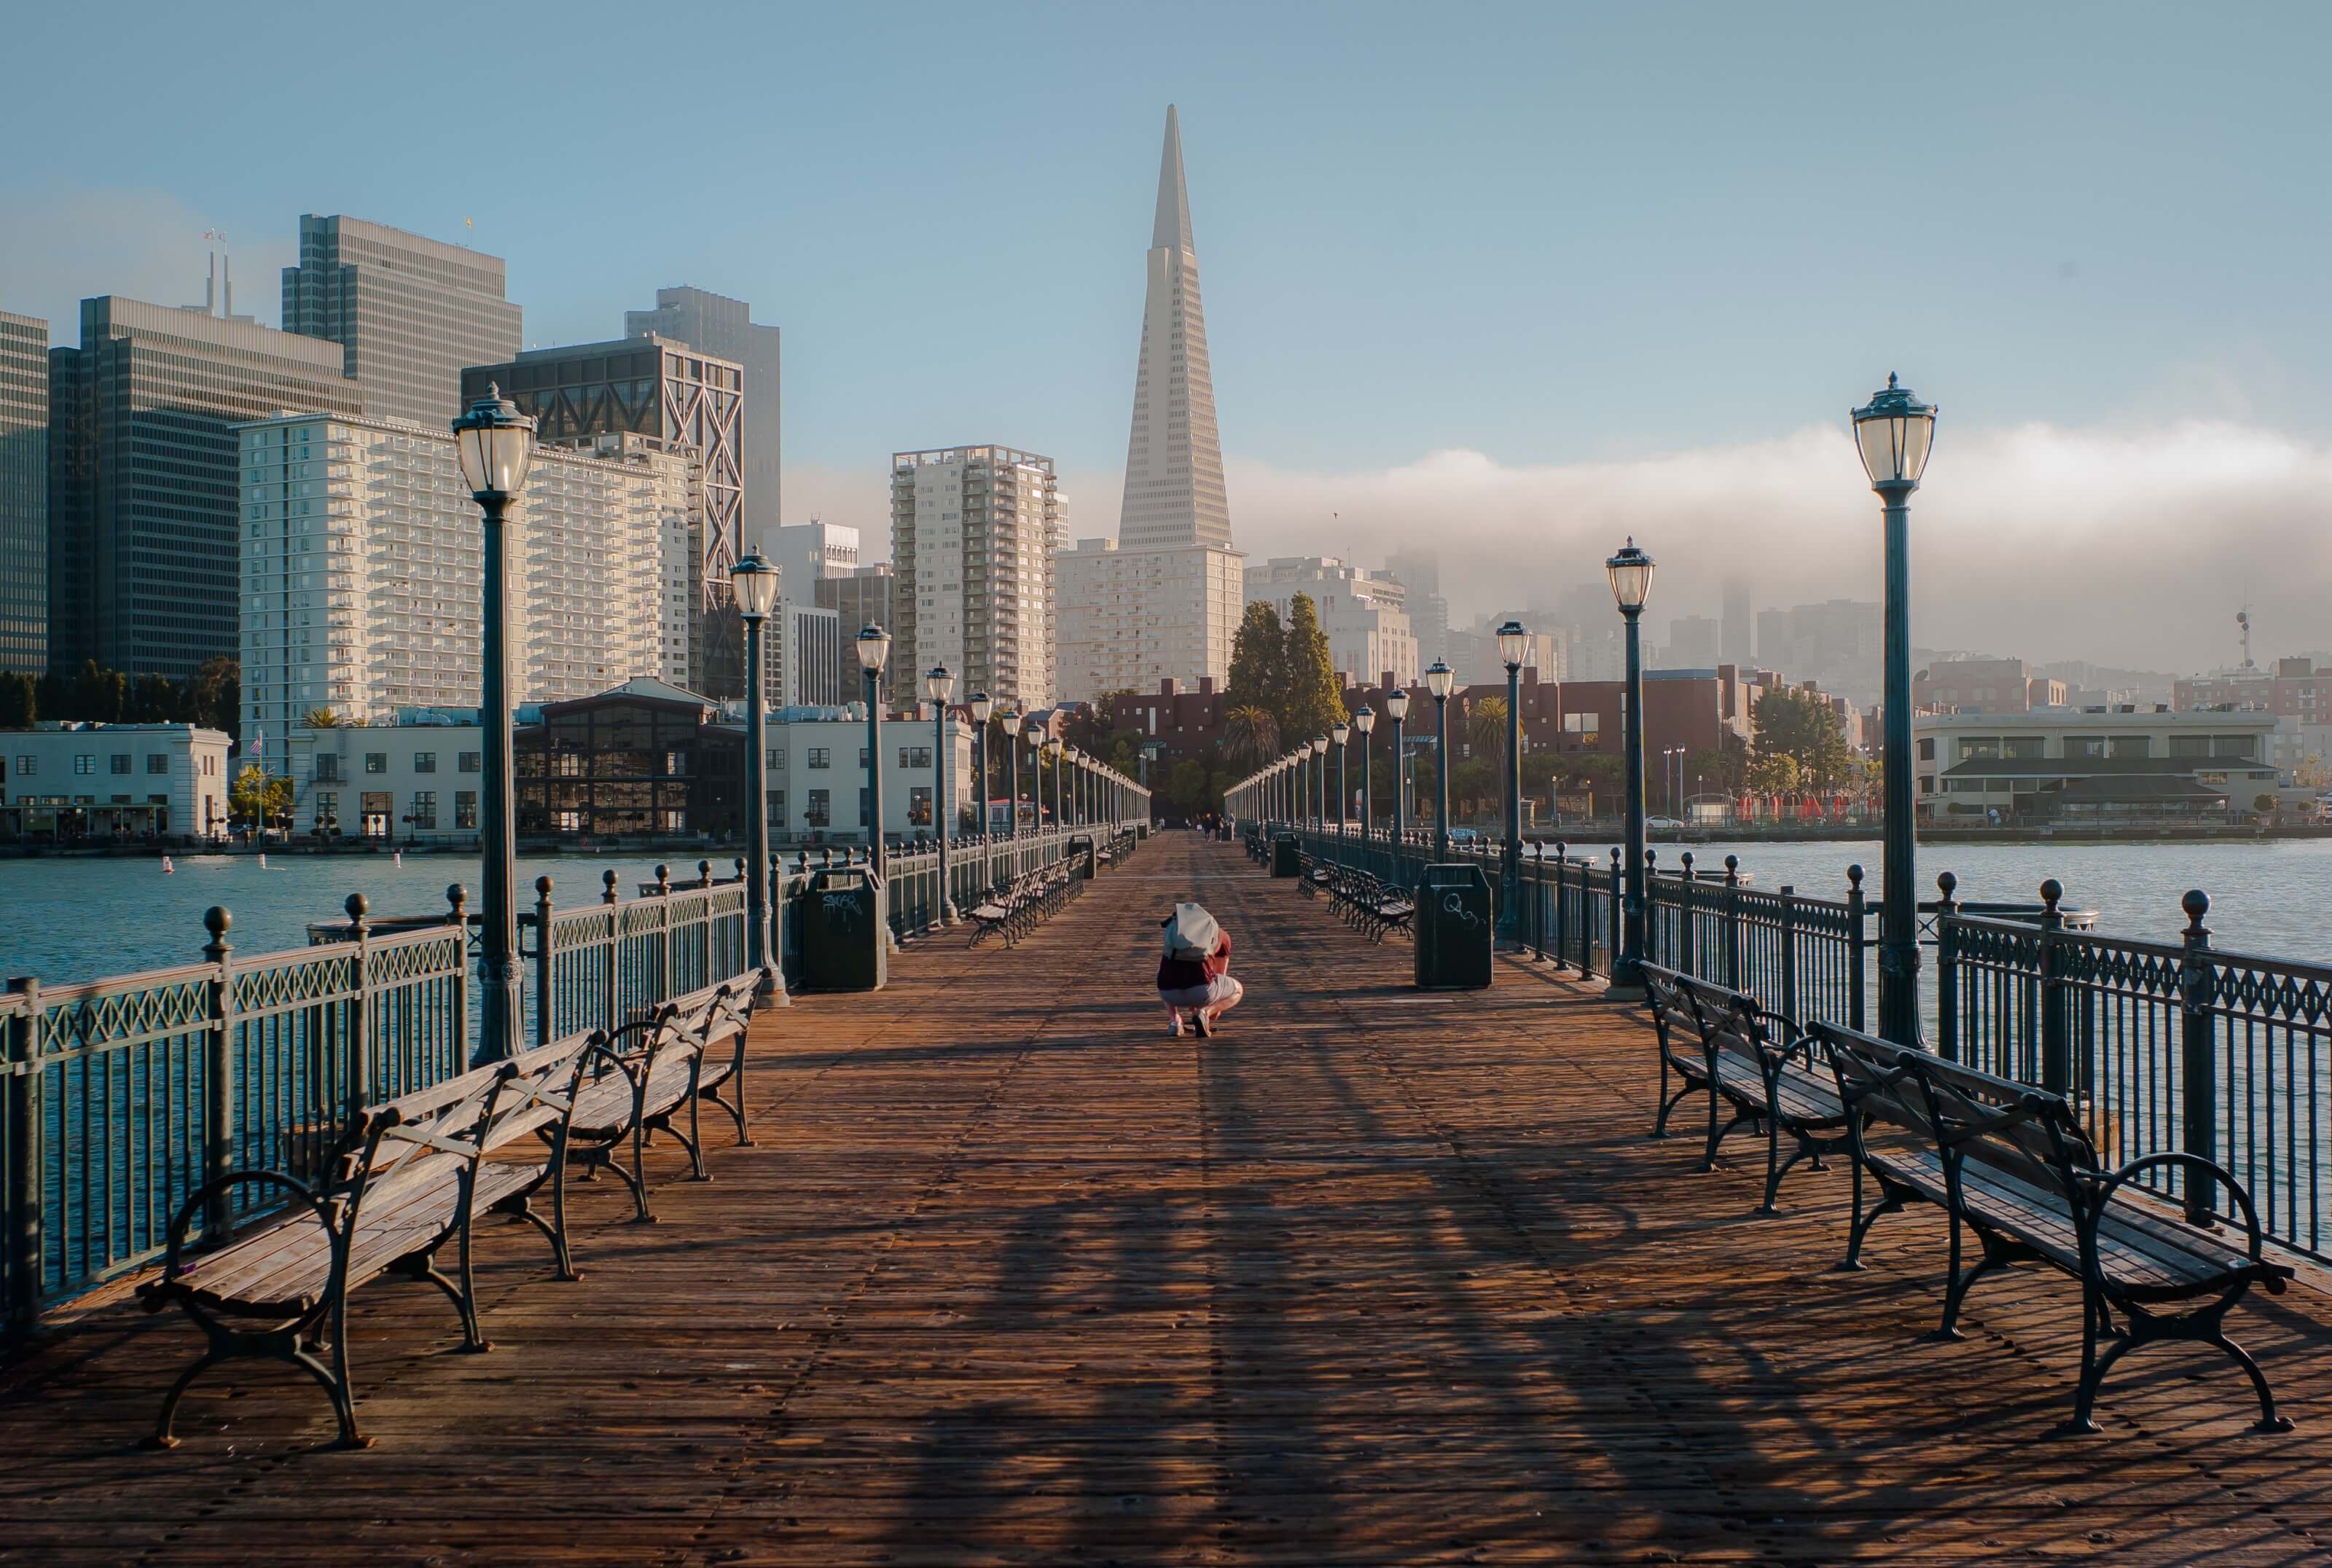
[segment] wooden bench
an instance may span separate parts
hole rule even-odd
[[[1777,1214],[1776,1198],[1782,1177],[1802,1160],[1821,1170],[1824,1155],[1849,1152],[1848,1114],[1832,1073],[1816,1056],[1814,1044],[1783,1017],[1764,1008],[1754,997],[1656,965],[1644,964],[1648,996],[1660,1038],[1663,1099],[1655,1135],[1662,1134],[1672,1102],[1666,1095],[1667,1073],[1673,1067],[1687,1081],[1677,1098],[1696,1085],[1708,1095],[1707,1135],[1701,1169],[1713,1171],[1723,1137],[1745,1122],[1762,1125],[1766,1138],[1766,1184],[1760,1213]],[[1694,1033],[1701,1048],[1698,1063],[1686,1057]],[[1781,1141],[1786,1133],[1795,1147],[1786,1159],[1782,1156]],[[1729,1104],[1734,1114],[1721,1123],[1721,1112]],[[1683,1053],[1677,1047],[1679,1033],[1687,1041]]]
[[[206,1184],[183,1205],[172,1221],[161,1272],[136,1291],[148,1312],[177,1303],[204,1332],[205,1349],[167,1391],[148,1447],[171,1448],[176,1409],[196,1379],[223,1362],[257,1357],[288,1362],[313,1376],[332,1400],[341,1448],[369,1446],[356,1425],[349,1360],[347,1304],[352,1290],[388,1272],[436,1286],[453,1301],[468,1352],[490,1349],[480,1330],[472,1268],[475,1215],[483,1209],[513,1215],[541,1230],[551,1245],[559,1279],[578,1279],[568,1244],[562,1176],[566,1125],[578,1082],[600,1048],[579,1035],[455,1076],[428,1089],[364,1109],[353,1121],[319,1185],[276,1170],[237,1169]],[[195,1217],[245,1187],[257,1187],[280,1205],[190,1251],[186,1234]],[[457,1278],[438,1270],[435,1257],[450,1241],[458,1248]],[[530,1200],[547,1181],[553,1190],[553,1218],[543,1219]],[[544,1140],[540,1158],[519,1153],[535,1148],[529,1133]]]
[[[633,1191],[637,1222],[652,1223],[645,1156],[648,1137],[659,1129],[681,1142],[690,1152],[693,1180],[710,1180],[702,1162],[698,1113],[702,1100],[710,1097],[731,1114],[741,1145],[750,1143],[742,1105],[743,1047],[751,995],[725,983],[664,1006],[649,1018],[631,1020],[613,1032],[592,1037],[600,1052],[578,1088],[563,1139],[568,1156],[585,1166],[587,1181],[607,1169]],[[733,1081],[737,1085],[735,1103],[721,1096],[721,1086]],[[626,1171],[616,1152],[628,1142],[632,1166]],[[683,1133],[674,1120],[684,1109],[689,1129]]]
[[[2061,1429],[2094,1433],[2093,1404],[2107,1372],[2128,1351],[2161,1340],[2214,1345],[2244,1370],[2259,1401],[2259,1430],[2289,1430],[2258,1363],[2223,1332],[2224,1316],[2255,1283],[2279,1294],[2295,1271],[2263,1258],[2263,1235],[2250,1194],[2226,1170],[2197,1155],[2180,1152],[2148,1154],[2108,1171],[2067,1098],[1837,1026],[1817,1023],[1814,1031],[1834,1066],[1840,1094],[1851,1107],[1855,1159],[1879,1178],[1883,1200],[1865,1216],[1859,1184],[1850,1262],[1871,1219],[1916,1198],[1941,1204],[1951,1218],[1951,1242],[1942,1336],[1956,1336],[1958,1315],[1970,1286],[1986,1273],[2024,1261],[2041,1261],[2080,1282],[2084,1350],[2072,1415]],[[2232,1196],[2242,1224],[2241,1238],[2193,1223],[2144,1183],[2173,1169],[2188,1183],[2217,1184]],[[1975,1233],[1983,1256],[1962,1271],[1963,1232]]]

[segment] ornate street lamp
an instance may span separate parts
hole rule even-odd
[[[956,917],[949,879],[948,850],[953,827],[951,805],[952,741],[948,733],[948,704],[956,679],[942,663],[927,672],[923,681],[924,694],[932,703],[934,717],[933,787],[932,808],[932,824],[937,848],[937,870],[940,890],[938,923],[942,930],[953,923]]]
[[[869,624],[859,633],[855,645],[864,676],[866,712],[866,822],[870,875],[878,890],[883,886],[885,875],[885,852],[880,763],[881,752],[881,708],[880,682],[891,646],[891,637],[880,626]]]
[[[1404,686],[1397,685],[1385,696],[1385,706],[1393,726],[1393,775],[1394,791],[1392,838],[1396,869],[1400,865],[1406,834],[1404,721],[1410,703],[1410,693]]]
[[[1315,829],[1324,835],[1328,823],[1328,789],[1326,779],[1326,754],[1330,740],[1325,734],[1314,735],[1309,744],[1314,760],[1313,769],[1317,807]]]
[[[514,769],[507,615],[510,576],[507,507],[524,485],[535,445],[536,424],[492,387],[452,424],[462,473],[483,515],[482,639],[483,752],[482,761],[481,1037],[477,1056],[480,1061],[504,1059],[518,1053],[522,1014],[521,976],[516,950],[515,827],[511,787]]]
[[[1351,727],[1348,722],[1341,720],[1332,725],[1329,732],[1334,750],[1334,785],[1335,803],[1334,822],[1336,834],[1340,838],[1345,834],[1347,826],[1347,790],[1345,774],[1347,751]]]
[[[780,949],[771,939],[765,703],[762,637],[764,623],[776,603],[780,572],[754,547],[731,568],[731,588],[746,635],[747,676],[747,733],[749,798],[747,887],[748,913],[748,964],[760,972],[759,987],[765,995],[777,989],[774,956]]]
[[[1053,793],[1054,826],[1056,833],[1066,828],[1062,809],[1062,785],[1060,761],[1065,743],[1057,737],[1047,737],[1042,742],[1043,756],[1053,779]],[[1040,780],[1039,809],[1040,817],[1042,806]]]
[[[1018,780],[1017,740],[1023,727],[1023,715],[1017,706],[1000,718],[999,724],[1006,740],[1004,748],[1008,758],[1008,839],[1018,839]]]
[[[1640,616],[1647,601],[1655,562],[1629,538],[1626,547],[1607,560],[1607,571],[1616,601],[1626,625],[1627,676],[1623,732],[1626,787],[1626,839],[1623,867],[1622,951],[1612,964],[1607,993],[1613,999],[1633,999],[1644,994],[1641,970],[1646,914],[1643,882],[1644,838],[1644,757],[1641,708],[1643,690],[1639,636]]]
[[[1352,716],[1352,727],[1361,735],[1362,750],[1362,783],[1361,835],[1364,847],[1370,840],[1372,814],[1371,750],[1371,737],[1376,719],[1375,712],[1364,703]]]
[[[1858,448],[1872,489],[1882,498],[1885,537],[1883,836],[1879,956],[1879,1033],[1893,1043],[1914,1046],[1919,1035],[1918,955],[1914,896],[1916,836],[1913,816],[1908,611],[1907,498],[1919,485],[1932,446],[1936,407],[1922,403],[1890,373],[1887,386],[1851,415]]]
[[[974,725],[975,836],[984,846],[989,836],[989,812],[988,764],[985,751],[987,727],[994,707],[993,700],[984,692],[976,692],[969,698],[967,706]]]
[[[1505,770],[1506,823],[1500,925],[1508,939],[1520,941],[1520,874],[1521,857],[1519,674],[1528,653],[1531,635],[1516,621],[1509,620],[1498,628],[1496,635],[1500,658],[1507,674],[1508,742]]]
[[[1426,687],[1437,704],[1437,805],[1434,853],[1436,863],[1447,863],[1448,858],[1449,764],[1446,703],[1454,688],[1455,673],[1444,661],[1438,659],[1424,674]]]

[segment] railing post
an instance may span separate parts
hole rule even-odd
[[[1849,1027],[1859,1031],[1865,1029],[1868,946],[1866,933],[1867,896],[1863,888],[1864,870],[1858,863],[1848,866],[1848,899],[1849,935]]]
[[[535,1044],[540,1047],[559,1037],[555,1028],[557,1009],[552,989],[553,960],[552,923],[554,879],[547,874],[539,876],[535,884],[537,894],[535,912],[537,923]]]
[[[1695,915],[1695,898],[1696,891],[1694,870],[1695,857],[1689,849],[1681,852],[1681,880],[1679,884],[1677,914],[1679,961],[1675,967],[1685,974],[1697,974],[1699,970],[1696,955],[1696,932]]]
[[[1725,976],[1725,982],[1727,988],[1736,991],[1740,989],[1741,942],[1738,856],[1728,853],[1725,858],[1725,899],[1724,923]]]
[[[344,1089],[345,1126],[352,1126],[372,1101],[371,1047],[368,901],[362,894],[350,894],[343,903],[349,923],[349,938],[356,945],[354,982],[348,1031],[348,1056]]]
[[[2060,971],[2061,964],[2060,936],[2064,922],[2059,904],[2063,890],[2056,878],[2045,879],[2039,889],[2045,906],[2040,921],[2039,994],[2042,1086],[2054,1094],[2066,1095],[2071,1082],[2066,1010]]]
[[[205,961],[214,966],[208,987],[208,1022],[205,1038],[205,1116],[203,1160],[205,1183],[216,1183],[234,1166],[234,1075],[232,1046],[233,1011],[232,946],[227,935],[233,920],[225,906],[212,906],[205,912],[204,923],[211,939],[203,951]],[[205,1234],[215,1242],[229,1233],[231,1208],[225,1190],[215,1189],[205,1209]]]
[[[1620,951],[1620,892],[1622,882],[1622,850],[1615,845],[1610,851],[1610,879],[1607,892],[1609,934],[1606,971],[1608,976],[1614,969]]]
[[[44,1273],[44,1218],[42,1188],[42,1104],[43,1078],[40,1054],[42,1007],[37,978],[21,977],[7,981],[16,1007],[6,1021],[5,1057],[0,1057],[0,1070],[5,1071],[7,1155],[5,1202],[9,1294],[6,1308],[13,1336],[20,1337],[33,1328],[39,1316]]]
[[[2215,1042],[2215,971],[2210,951],[2210,932],[2203,923],[2211,904],[2203,891],[2193,888],[2182,896],[2182,908],[2189,919],[2183,935],[2181,1001],[2182,1016],[2183,1151],[2215,1162],[2218,1152],[2216,1136],[2218,1075]],[[2187,1219],[2202,1224],[2217,1208],[2216,1181],[2209,1177],[2187,1175],[2182,1179]]]
[[[671,980],[672,976],[670,944],[670,873],[667,865],[660,864],[655,867],[659,917],[655,980],[650,1006],[672,996]]]
[[[1946,870],[1936,876],[1939,896],[1935,927],[1937,942],[1937,961],[1938,1056],[1948,1061],[1959,1061],[1959,966],[1955,903],[1956,875]]]
[[[448,922],[454,932],[457,950],[450,978],[452,997],[451,1021],[451,1058],[455,1073],[473,1064],[470,1058],[467,1029],[470,970],[467,940],[466,888],[459,883],[449,884],[444,892],[449,906]]]
[[[1659,917],[1660,894],[1657,879],[1657,851],[1651,847],[1644,849],[1642,866],[1644,916],[1641,957],[1647,961],[1677,968],[1673,952],[1663,952],[1661,939],[1663,923]]]
[[[601,1010],[596,1027],[611,1032],[619,1025],[618,1008],[620,990],[621,933],[622,915],[616,905],[620,903],[618,873],[612,868],[603,873],[602,916],[606,923],[606,938],[603,950]]]
[[[1564,905],[1566,884],[1567,843],[1559,840],[1555,846],[1556,859],[1553,896],[1553,944],[1558,970],[1564,963],[1567,913]]]
[[[1798,1001],[1798,989],[1795,894],[1793,885],[1784,884],[1778,889],[1780,903],[1780,952],[1782,980],[1781,1011],[1786,1018],[1802,1022]]]

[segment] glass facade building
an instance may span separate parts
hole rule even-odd
[[[0,670],[38,675],[47,669],[48,587],[47,555],[48,328],[44,320],[0,312]]]
[[[650,335],[678,340],[739,364],[743,373],[744,406],[741,428],[741,463],[743,480],[743,516],[748,535],[756,535],[780,525],[780,329],[751,321],[750,303],[691,287],[658,289],[655,310],[625,312],[626,337]]]
[[[363,383],[367,410],[376,416],[443,426],[462,412],[461,377],[465,367],[508,359],[522,343],[521,307],[504,299],[505,263],[496,257],[344,215],[303,215],[300,221],[300,265],[282,270],[283,330],[341,344],[344,373]]]
[[[204,313],[107,296],[81,301],[81,346],[49,352],[48,559],[51,670],[71,673],[90,658],[109,668],[186,680],[205,660],[238,651],[238,425],[291,410],[361,413],[361,389],[343,375],[339,345]]]

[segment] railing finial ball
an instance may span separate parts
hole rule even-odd
[[[2211,900],[2203,889],[2189,889],[2181,898],[2181,908],[2188,918],[2190,925],[2199,927],[2211,908]]]
[[[1956,890],[1957,881],[1955,875],[1947,870],[1938,874],[1936,880],[1937,885],[1945,899],[1948,900],[1952,898]]]
[[[616,870],[609,868],[603,872],[602,881],[604,886],[609,889],[615,888],[619,881],[619,875]]]
[[[536,879],[534,886],[540,897],[549,899],[553,888],[553,878],[548,874],[543,874]]]
[[[1859,888],[1865,877],[1864,868],[1859,864],[1849,864],[1847,869],[1847,875],[1850,888]]]
[[[2044,903],[2052,911],[2063,896],[2062,884],[2058,879],[2051,877],[2044,880],[2040,885],[2039,892]]]
[[[458,882],[448,884],[444,891],[444,895],[449,904],[456,910],[460,909],[466,902],[468,895],[465,885]]]
[[[352,923],[363,920],[368,909],[368,901],[361,893],[351,893],[344,902],[344,910]]]

